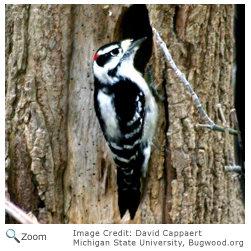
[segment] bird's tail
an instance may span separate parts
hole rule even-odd
[[[131,220],[135,219],[134,218],[140,202],[140,191],[131,189],[129,191],[129,189],[125,191],[119,189],[118,192],[118,202],[121,218],[122,218],[127,210],[128,209],[129,211]]]
[[[118,204],[120,212],[121,218],[122,218],[127,210],[129,210],[130,216],[130,217],[133,221],[134,218],[140,202],[141,194],[140,172],[129,173],[121,171],[120,168],[117,168],[117,174],[118,196]]]

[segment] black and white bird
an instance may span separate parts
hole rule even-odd
[[[94,94],[94,103],[96,113],[105,138],[110,149],[117,167],[118,202],[121,218],[122,218],[128,208],[132,220],[140,203],[141,191],[141,176],[146,177],[147,168],[151,150],[151,145],[157,121],[158,111],[156,103],[148,86],[141,73],[134,68],[134,58],[137,51],[142,43],[147,38],[143,38],[135,40],[128,39],[107,44],[101,47],[94,56],[93,68],[95,89]]]

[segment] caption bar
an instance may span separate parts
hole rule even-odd
[[[142,231],[144,230],[122,230],[117,231],[106,230],[100,231],[85,231],[73,230],[73,246],[99,247],[110,246],[136,246],[143,247],[141,246],[162,247],[164,246],[169,247],[179,247],[181,248],[194,246],[201,247],[210,246],[208,247],[223,246],[228,247],[232,246],[239,247],[243,247],[243,241],[239,240],[229,240],[225,239],[219,240],[208,240],[208,238],[203,239],[203,231],[199,230],[195,231],[182,231],[160,230]]]

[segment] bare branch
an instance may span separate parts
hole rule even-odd
[[[195,103],[203,119],[207,124],[202,126],[211,130],[224,132],[225,128],[221,126],[215,124],[208,116],[202,106],[198,97],[194,91],[193,90],[190,84],[185,77],[185,76],[177,67],[172,58],[166,45],[161,38],[159,34],[155,28],[151,28],[156,36],[158,44],[159,44],[163,51],[167,61],[168,62],[175,73],[184,84]],[[229,134],[237,135],[237,131],[232,129],[228,129]]]
[[[35,219],[35,216],[31,217],[26,213],[19,208],[11,202],[6,199],[5,200],[5,210],[7,214],[8,214],[19,222],[23,224],[41,224]]]
[[[230,172],[241,173],[241,166],[225,166],[225,171]]]
[[[235,127],[237,131],[238,139],[238,143],[241,151],[243,151],[243,147],[242,143],[241,134],[239,127],[238,119],[237,118],[236,111],[237,110],[233,109],[230,111],[232,120]]]
[[[233,166],[235,165],[233,159],[231,152],[230,142],[229,133],[229,128],[226,121],[221,105],[222,104],[218,104],[217,106],[219,110],[223,123],[225,134],[225,139],[227,154],[228,158],[227,158],[230,165]]]

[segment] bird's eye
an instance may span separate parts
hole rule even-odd
[[[113,56],[117,56],[119,53],[120,52],[119,49],[115,48],[117,49],[113,49],[111,52],[112,57]]]

